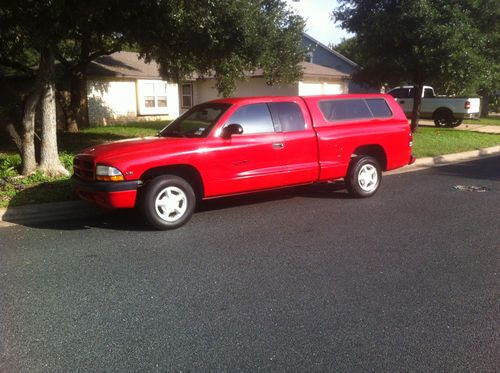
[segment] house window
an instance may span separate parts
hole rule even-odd
[[[162,81],[139,81],[139,94],[138,94],[140,113],[141,115],[145,115],[166,114],[167,112],[168,101],[167,100],[167,83]]]
[[[308,51],[305,57],[305,62],[313,63],[313,58],[314,54],[313,51],[309,51],[309,53]]]
[[[186,83],[181,85],[181,107],[184,108],[188,108],[192,107],[193,101],[192,103],[193,93],[193,85],[190,83]]]

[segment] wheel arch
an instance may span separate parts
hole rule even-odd
[[[370,144],[366,145],[363,145],[356,148],[351,156],[351,158],[364,155],[374,157],[379,163],[384,172],[387,168],[387,157],[386,152],[382,146],[378,144]]]
[[[432,118],[435,119],[439,114],[444,113],[451,115],[452,117],[454,116],[453,112],[451,108],[444,106],[440,106],[442,107],[439,107],[435,110],[434,111],[432,115]]]
[[[204,198],[204,187],[203,180],[200,173],[194,166],[186,164],[178,164],[176,165],[172,165],[156,167],[149,169],[142,174],[140,178],[146,185],[149,181],[158,176],[165,175],[175,175],[184,179],[192,186],[198,200]]]

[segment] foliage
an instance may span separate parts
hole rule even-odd
[[[304,26],[302,18],[290,12],[283,0],[193,0],[188,2],[182,1],[163,1],[145,2],[139,7],[134,7],[127,39],[136,43],[147,59],[154,59],[159,62],[161,74],[166,79],[178,81],[194,73],[204,76],[216,76],[218,91],[228,96],[234,89],[236,80],[244,78],[244,73],[261,67],[269,83],[297,81],[302,74],[298,64],[305,58],[301,45],[301,32]]]
[[[330,47],[343,55],[353,61],[357,63],[356,61],[360,61],[363,57],[360,52],[360,48],[357,37],[354,36],[349,38],[343,38],[339,43],[335,45],[331,45]]]
[[[476,20],[479,7],[486,6],[489,11],[493,11],[495,1],[483,0],[474,1],[420,0],[341,0],[339,9],[334,12],[335,19],[341,22],[342,26],[357,35],[357,51],[361,56],[358,61],[362,65],[358,78],[379,86],[382,82],[397,85],[401,83],[432,84],[441,92],[459,94],[477,90],[479,83],[491,78],[490,74],[485,74],[492,61],[486,56],[492,48],[491,41]]]

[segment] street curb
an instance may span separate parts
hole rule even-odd
[[[67,202],[60,202],[39,204],[8,208],[0,208],[0,227],[4,227],[19,224],[34,224],[54,221],[75,219],[98,216],[107,212],[85,201],[69,201]],[[414,164],[395,170],[383,174],[387,175],[391,175],[411,172],[433,167],[439,167],[451,164],[492,156],[500,154],[500,146],[494,146],[477,150],[425,158],[417,159]]]

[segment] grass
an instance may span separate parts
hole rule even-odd
[[[490,125],[495,125],[500,126],[500,116],[496,116],[494,117],[492,116],[487,118],[473,119],[468,119],[464,120],[464,123],[471,124]]]
[[[0,207],[19,206],[29,204],[62,201],[76,199],[71,190],[69,178],[47,178],[38,172],[26,177],[20,177],[17,172],[21,162],[20,156],[12,152],[0,153]],[[154,136],[168,122],[142,122],[119,126],[97,127],[83,130],[76,134],[60,133],[58,137],[60,157],[63,164],[70,172],[74,155],[83,149],[101,143],[135,137]],[[485,134],[451,129],[430,127],[420,127],[414,138],[414,154],[418,157],[427,157],[500,145],[500,135]]]
[[[434,156],[471,150],[500,145],[500,135],[456,130],[445,128],[420,127],[414,137],[414,154],[417,158]]]
[[[121,140],[129,138],[138,137],[154,136],[170,121],[157,121],[155,122],[136,122],[125,125],[117,126],[95,127],[82,130],[77,133],[72,133],[62,132],[58,134],[58,145],[60,150],[69,152],[75,154],[88,147],[107,142]]]

